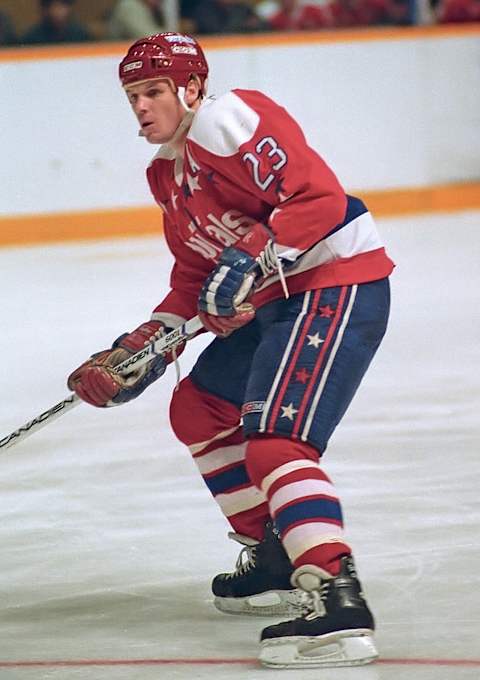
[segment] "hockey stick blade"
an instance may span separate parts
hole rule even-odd
[[[164,336],[153,342],[114,368],[115,372],[121,374],[128,373],[133,367],[138,368],[147,363],[155,356],[165,354],[180,344],[192,338],[203,326],[198,315]],[[52,407],[0,440],[0,449],[8,449],[23,440],[42,427],[56,419],[82,402],[76,394],[71,394],[66,398]]]

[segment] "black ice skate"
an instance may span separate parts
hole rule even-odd
[[[228,536],[244,546],[240,553],[234,572],[216,575],[212,583],[212,591],[215,597],[214,602],[217,609],[226,613],[268,616],[273,615],[287,615],[294,616],[300,614],[302,594],[300,590],[291,587],[291,577],[293,568],[285,551],[277,535],[269,523],[265,530],[265,537],[261,542],[232,532]]]
[[[373,641],[374,619],[363,596],[352,557],[347,555],[341,559],[341,570],[338,576],[332,576],[318,567],[307,565],[296,569],[292,576],[292,583],[300,587],[305,594],[305,607],[301,617],[265,628],[262,633],[260,660],[266,666],[278,668],[295,668],[352,666],[366,664],[375,660],[378,654]]]

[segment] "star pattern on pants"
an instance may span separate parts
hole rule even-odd
[[[311,376],[311,374],[303,367],[299,370],[295,371],[295,381],[304,384],[306,384]]]
[[[299,410],[295,409],[292,402],[287,406],[281,406],[282,412],[281,418],[287,418],[292,421],[294,420],[294,415],[299,412],[297,411]]]
[[[324,339],[321,339],[318,332],[314,335],[307,335],[308,341],[308,345],[306,346],[313,346],[317,349],[324,341]]]
[[[329,304],[326,305],[319,308],[320,316],[320,317],[325,318],[330,318],[334,315],[335,311]]]

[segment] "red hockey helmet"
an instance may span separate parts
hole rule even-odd
[[[208,65],[202,49],[197,41],[191,36],[173,32],[166,32],[139,39],[133,44],[119,66],[119,74],[122,85],[126,87],[132,84],[158,78],[170,78],[178,88],[185,88],[192,74],[198,75],[201,81],[203,95],[206,90],[206,81],[208,74]]]

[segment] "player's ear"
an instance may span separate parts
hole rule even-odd
[[[186,87],[185,92],[185,102],[190,108],[198,100],[201,98],[201,84],[200,80],[196,75],[192,75],[189,80]]]

